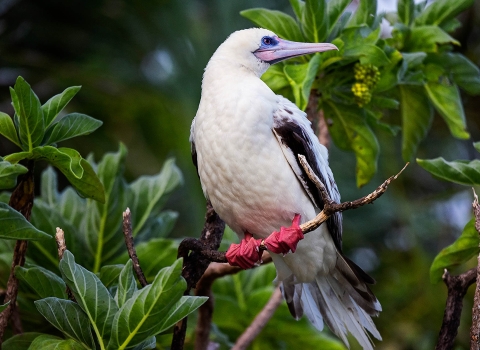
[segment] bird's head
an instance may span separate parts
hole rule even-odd
[[[335,45],[328,43],[306,43],[289,41],[280,38],[274,33],[268,30],[259,28],[253,28],[233,32],[217,50],[212,57],[212,61],[216,61],[217,59],[228,60],[233,63],[245,67],[254,72],[257,76],[261,76],[268,68],[271,65],[290,58],[313,53],[336,49],[338,50]]]

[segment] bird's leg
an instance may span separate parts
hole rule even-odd
[[[260,239],[254,239],[252,234],[245,232],[245,237],[241,240],[240,244],[232,244],[227,251],[225,256],[230,265],[234,266],[238,266],[244,269],[249,269],[254,267],[260,265],[261,261],[262,252],[259,248],[261,241]]]
[[[298,242],[304,238],[304,234],[299,225],[301,217],[301,214],[295,214],[291,227],[286,228],[282,226],[279,232],[274,232],[262,242],[262,245],[266,246],[267,250],[274,253],[279,254],[286,254],[290,252],[295,252]]]

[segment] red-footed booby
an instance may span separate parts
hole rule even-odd
[[[191,128],[192,157],[197,169],[203,191],[217,213],[242,239],[240,245],[232,245],[226,255],[230,263],[245,268],[253,267],[260,259],[257,246],[264,243],[270,252],[277,271],[277,279],[292,315],[298,320],[304,314],[319,331],[325,323],[348,347],[347,334],[351,333],[364,349],[373,349],[367,330],[377,339],[382,339],[371,318],[381,311],[380,304],[367,285],[375,282],[363,270],[342,254],[342,218],[340,213],[336,213],[317,229],[303,236],[298,223],[313,219],[324,206],[320,194],[299,163],[297,155],[303,154],[334,200],[340,202],[340,196],[328,163],[328,151],[317,139],[304,112],[287,99],[274,93],[260,78],[270,65],[292,57],[335,49],[335,45],[324,43],[298,43],[281,39],[273,32],[263,29],[254,28],[234,32],[214,53],[205,70],[200,104]]]

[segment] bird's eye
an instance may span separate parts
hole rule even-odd
[[[263,44],[267,45],[271,45],[273,41],[272,38],[268,37],[263,37],[262,40]]]

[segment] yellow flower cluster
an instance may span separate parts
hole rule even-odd
[[[352,91],[355,97],[355,100],[359,107],[362,107],[370,102],[372,96],[371,92],[378,82],[380,78],[380,73],[377,67],[371,64],[364,64],[356,63],[354,67],[354,74],[356,82],[352,86]]]

